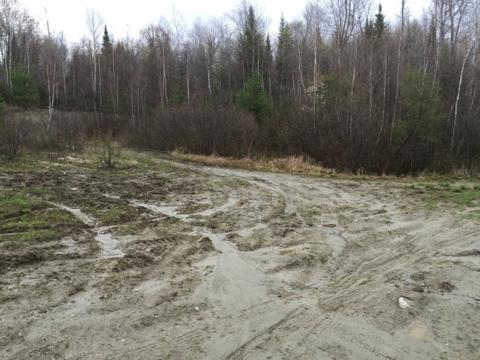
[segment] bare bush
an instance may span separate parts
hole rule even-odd
[[[102,136],[102,145],[101,164],[111,169],[115,168],[119,162],[121,151],[121,147],[120,142],[116,140],[113,131],[107,131],[107,133]]]
[[[138,131],[130,139],[130,143],[137,146],[166,151],[172,151],[179,148],[189,152],[204,154],[216,154],[227,156],[241,157],[252,152],[257,140],[259,133],[257,125],[253,116],[234,109],[190,108],[177,108],[157,113],[153,116],[140,122]]]
[[[16,119],[15,112],[8,107],[4,115],[1,132],[1,142],[4,152],[8,159],[13,159],[19,154],[22,143],[26,136],[27,132],[27,127],[22,125],[22,123]]]

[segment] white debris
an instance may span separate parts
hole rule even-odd
[[[411,303],[410,299],[409,299],[405,297],[400,297],[398,300],[398,304],[400,308],[405,309],[406,309],[411,307]]]

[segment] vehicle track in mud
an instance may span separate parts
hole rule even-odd
[[[171,182],[188,181],[193,190],[182,187],[161,197],[122,197],[123,203],[141,212],[144,221],[134,236],[123,237],[112,230],[117,249],[114,257],[98,257],[93,271],[78,272],[85,280],[84,290],[48,306],[46,313],[28,317],[19,305],[8,305],[14,315],[4,316],[9,327],[15,317],[25,317],[24,334],[6,343],[0,353],[6,359],[28,358],[34,354],[41,358],[94,359],[292,359],[448,359],[459,354],[466,360],[480,357],[480,340],[477,329],[480,319],[480,259],[478,255],[480,232],[478,224],[442,211],[430,213],[420,209],[403,187],[391,182],[347,181],[191,165],[156,159],[157,163],[184,170],[183,179],[169,178]],[[84,210],[59,205],[82,218],[93,219]],[[397,303],[401,295],[411,300],[411,308],[401,309]],[[73,265],[61,262],[47,264],[58,271]],[[153,252],[166,235],[174,237],[161,247],[158,253]],[[53,333],[57,327],[64,336]],[[111,243],[102,245],[112,251]],[[110,229],[94,226],[109,233]],[[40,266],[35,271],[47,272]]]

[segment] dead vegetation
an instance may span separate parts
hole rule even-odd
[[[215,155],[208,155],[187,154],[178,150],[170,153],[173,159],[197,163],[205,165],[223,167],[228,167],[249,170],[276,172],[331,177],[337,177],[337,172],[332,169],[327,169],[321,166],[317,165],[311,160],[303,156],[291,156],[284,158],[256,158],[252,157],[236,158],[228,158]]]

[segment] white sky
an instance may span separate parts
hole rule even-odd
[[[187,25],[193,22],[197,17],[206,18],[213,16],[220,16],[232,10],[239,4],[240,0],[21,0],[32,16],[44,27],[46,20],[46,9],[51,28],[56,32],[63,31],[68,42],[78,42],[86,32],[86,24],[85,20],[87,8],[95,9],[103,18],[114,38],[122,38],[129,34],[136,37],[139,30],[148,24],[157,22],[162,16],[171,21],[174,12],[181,15],[183,22]],[[271,21],[270,32],[275,34],[282,12],[288,21],[301,17],[306,0],[259,0],[254,1]],[[401,0],[382,0],[382,4],[388,20],[393,21],[400,12]],[[407,6],[413,15],[418,16],[430,2],[429,0],[407,0]],[[372,4],[375,11],[378,1],[373,0]]]

